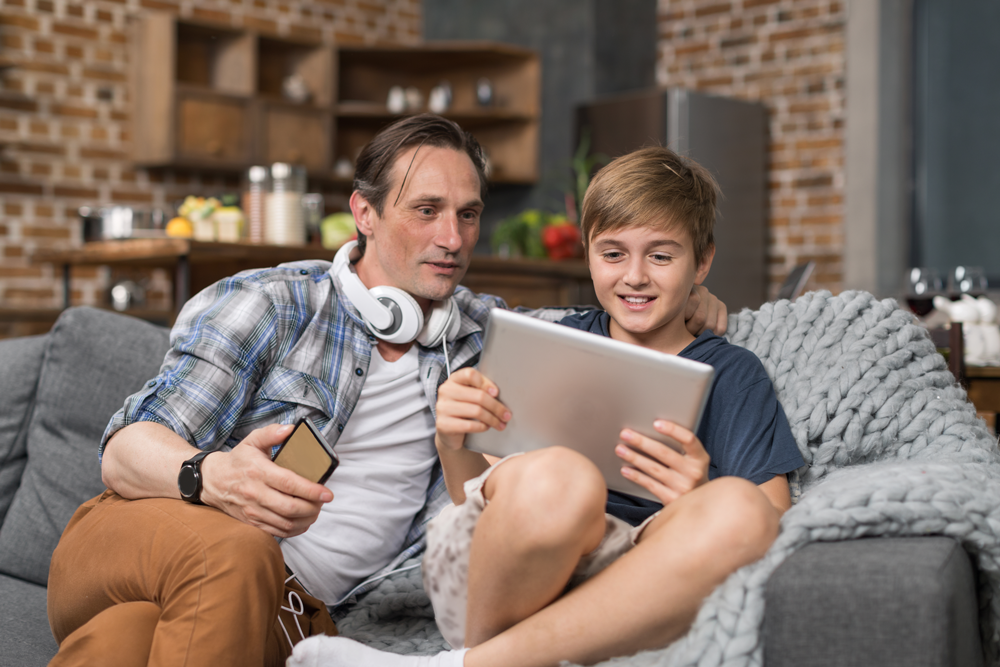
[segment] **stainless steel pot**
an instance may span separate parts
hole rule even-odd
[[[100,208],[82,207],[77,211],[81,222],[81,231],[84,242],[129,238],[162,236],[165,223],[165,213],[159,209],[145,210],[122,206],[112,206]]]

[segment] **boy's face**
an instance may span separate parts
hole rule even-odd
[[[701,283],[707,277],[715,249],[710,249],[700,267],[696,262],[691,238],[687,231],[678,226],[649,225],[631,227],[605,232],[591,239],[588,252],[588,260],[597,296],[601,304],[611,317],[611,334],[613,338],[674,354],[680,352],[692,339],[685,326],[683,314],[693,285]]]

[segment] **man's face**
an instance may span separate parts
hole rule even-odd
[[[430,302],[449,298],[465,274],[478,236],[483,203],[480,197],[480,180],[471,159],[463,152],[447,148],[423,146],[409,149],[400,154],[391,168],[390,186],[381,217],[356,191],[351,198],[351,207],[360,232],[368,236],[365,254],[355,267],[363,283],[370,288],[381,285],[397,287],[411,294],[425,310]]]
[[[605,232],[593,238],[589,244],[588,260],[597,296],[601,304],[611,317],[611,333],[614,338],[675,354],[691,339],[686,329],[683,314],[693,285],[701,283],[707,276],[714,253],[713,248],[701,265],[696,262],[691,238],[687,231],[676,225],[670,226],[657,224],[648,226],[638,226]]]

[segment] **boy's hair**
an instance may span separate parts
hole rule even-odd
[[[695,261],[701,265],[714,243],[713,231],[715,220],[717,199],[721,196],[717,183],[707,169],[665,147],[646,147],[615,159],[596,174],[587,191],[582,208],[581,227],[585,250],[593,238],[605,232],[635,226],[651,225],[665,228],[680,225],[692,238]]]

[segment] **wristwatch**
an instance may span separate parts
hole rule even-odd
[[[178,486],[182,499],[191,503],[204,505],[200,498],[203,487],[203,482],[201,474],[201,466],[203,459],[212,451],[202,451],[183,463],[180,469],[178,477]]]

